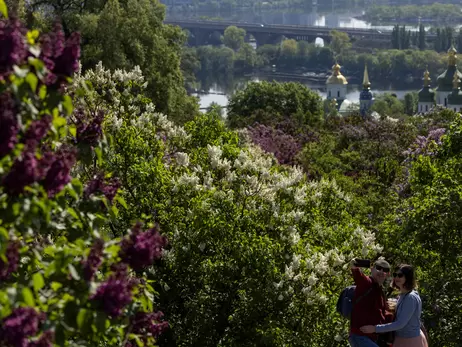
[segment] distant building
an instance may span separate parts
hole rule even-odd
[[[370,83],[368,74],[367,65],[365,65],[365,67],[363,79],[363,89],[360,94],[360,113],[363,117],[368,114],[369,114],[371,108],[374,102],[374,98],[372,93],[370,89],[371,83]]]
[[[454,75],[458,75],[458,79],[462,79],[462,73],[458,71],[457,66],[457,52],[453,45],[448,51],[448,66],[446,70],[437,78],[436,99],[436,104],[446,107],[448,106],[448,96],[453,92],[453,87]]]
[[[423,77],[424,84],[423,88],[419,91],[418,96],[418,113],[424,113],[428,112],[434,107],[435,103],[435,92],[430,87],[430,79],[428,69],[424,72],[424,79]]]
[[[358,108],[356,104],[346,98],[348,82],[341,72],[341,66],[337,63],[332,67],[332,75],[326,80],[327,98],[333,105],[332,101],[335,100],[337,109],[340,115],[347,115],[353,111],[357,111]]]

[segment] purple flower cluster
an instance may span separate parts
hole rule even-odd
[[[274,154],[278,161],[282,164],[286,164],[290,165],[295,164],[297,155],[301,149],[303,147],[298,140],[292,136],[283,132],[282,130],[261,124],[257,124],[254,126],[248,128],[251,137],[253,142],[258,145],[267,152]]]
[[[161,311],[151,313],[139,312],[131,319],[132,332],[143,337],[145,345],[147,342],[147,337],[157,337],[161,335],[169,326],[168,322],[161,320],[164,315]],[[125,345],[125,347],[129,347],[136,346],[136,343],[129,341]]]
[[[76,150],[68,148],[64,148],[56,152],[49,168],[46,173],[43,179],[42,184],[47,192],[49,197],[53,196],[62,190],[65,185],[70,182],[71,179],[70,172],[75,162],[76,158]]]
[[[157,228],[153,228],[143,232],[141,223],[137,223],[131,232],[128,238],[124,238],[121,243],[121,247],[120,256],[123,262],[128,264],[136,271],[140,270],[148,266],[152,265],[154,261],[161,258],[162,254],[162,249],[167,245],[167,239],[158,232]]]
[[[52,119],[51,115],[46,115],[41,118],[32,122],[29,126],[24,136],[24,140],[28,148],[37,148],[40,142],[47,134],[51,127]]]
[[[105,114],[102,110],[98,111],[96,115],[87,115],[81,107],[73,114],[76,120],[77,132],[77,136],[76,141],[80,144],[86,144],[92,146],[96,146],[101,138],[103,133],[102,128],[102,123],[104,119]]]
[[[5,263],[0,257],[0,282],[8,279],[10,275],[16,271],[18,267],[20,258],[19,249],[21,245],[17,242],[13,241],[8,244],[6,251],[6,255],[7,262]]]
[[[0,96],[0,159],[9,153],[14,147],[17,142],[17,137],[19,130],[19,126],[18,121],[16,116],[17,112],[16,106],[11,94],[7,93],[2,93]],[[1,61],[0,57],[0,66],[2,66]],[[1,46],[1,40],[0,43]]]
[[[83,263],[83,278],[87,281],[91,281],[99,267],[102,263],[102,259],[104,247],[104,241],[101,239],[97,239],[94,243],[91,249],[87,259]]]
[[[441,146],[442,142],[442,138],[446,131],[446,128],[438,128],[430,131],[427,136],[418,136],[415,141],[403,154],[409,158],[406,160],[416,157],[420,155],[434,155],[437,147]]]
[[[102,310],[112,317],[116,317],[121,315],[123,310],[132,300],[132,291],[137,282],[135,279],[129,278],[127,266],[123,264],[119,264],[114,270],[113,274],[109,277],[107,281],[100,285],[95,294],[90,299],[97,302],[101,305]]]
[[[116,178],[112,178],[105,181],[103,174],[98,174],[90,181],[86,187],[83,195],[87,198],[96,193],[102,193],[108,200],[112,202],[117,192],[121,185],[120,181]]]
[[[65,37],[61,24],[56,23],[53,32],[48,35],[44,35],[41,40],[41,55],[40,57],[44,62],[49,72],[47,76],[46,84],[50,86],[56,86],[60,87],[65,82],[67,77],[71,77],[79,68],[80,49],[80,35],[77,33],[72,33],[70,37],[65,42]]]
[[[27,347],[31,346],[27,339],[34,336],[39,332],[39,326],[45,319],[45,315],[38,313],[35,309],[28,307],[22,307],[14,310],[10,315],[3,319],[0,329],[0,342],[4,342],[5,346],[23,347]]]
[[[17,195],[23,192],[25,187],[37,182],[41,183],[47,192],[50,198],[63,189],[63,187],[71,180],[70,171],[75,162],[76,155],[75,150],[67,148],[62,148],[56,152],[46,152],[40,160],[36,156],[34,148],[28,148],[20,157],[16,159],[8,174],[3,178],[2,183],[7,193],[11,195]]]
[[[9,20],[0,20],[0,48],[1,46],[0,55],[0,81],[5,79],[13,70],[13,66],[22,63],[28,55],[28,51],[25,39],[25,35],[26,31],[18,19],[11,19]]]

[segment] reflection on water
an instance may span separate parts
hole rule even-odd
[[[247,83],[252,82],[258,82],[264,80],[273,80],[270,78],[265,78],[264,76],[252,77],[245,77],[235,78],[231,76],[226,77],[222,76],[221,77],[214,79],[209,78],[201,81],[199,89],[205,92],[204,93],[198,94],[193,94],[199,97],[199,102],[202,109],[207,108],[211,103],[215,103],[221,106],[226,106],[228,102],[228,99],[235,91],[244,89]],[[395,93],[399,99],[403,99],[406,93],[417,91],[421,88],[417,85],[415,89],[406,88],[390,85],[372,85],[372,92],[377,95],[385,93]],[[359,102],[359,95],[362,89],[361,85],[348,84],[347,98],[353,102]],[[324,99],[326,98],[326,87],[324,83],[301,82],[309,88],[318,92],[320,96]],[[281,78],[277,82],[290,82],[294,80]]]

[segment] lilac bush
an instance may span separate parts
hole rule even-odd
[[[73,110],[73,99],[66,93],[73,74],[78,70],[80,53],[80,34],[74,33],[66,38],[60,25],[56,24],[51,34],[41,36],[35,31],[28,32],[16,19],[0,19],[0,309],[0,345],[7,347],[42,347],[78,345],[83,346],[123,346],[133,342],[138,346],[151,346],[169,323],[159,321],[162,313],[157,313],[153,306],[154,291],[143,270],[154,264],[161,256],[166,240],[157,229],[148,224],[146,232],[133,232],[119,240],[109,231],[116,228],[119,208],[125,206],[124,195],[119,179],[104,170],[86,175],[81,170],[82,160],[103,161],[105,136],[103,130],[104,113],[93,114],[88,110]],[[115,230],[114,234],[123,235],[123,231]]]
[[[301,142],[291,135],[284,133],[282,130],[261,124],[257,124],[247,129],[253,142],[258,145],[264,150],[269,153],[273,153],[279,162],[282,164],[292,165],[296,163],[296,157],[302,147]]]

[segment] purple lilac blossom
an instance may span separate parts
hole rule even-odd
[[[77,33],[73,33],[65,43],[65,39],[61,24],[56,23],[53,32],[48,35],[44,35],[41,41],[41,49],[42,49],[40,58],[44,61],[45,65],[49,71],[46,83],[49,86],[55,86],[60,87],[67,77],[71,77],[79,68],[80,49],[80,35]]]
[[[87,259],[83,263],[83,278],[87,281],[93,280],[94,275],[102,263],[102,259],[104,247],[104,241],[101,239],[97,239],[94,243],[91,249]]]
[[[45,320],[45,314],[39,314],[35,309],[28,307],[21,307],[15,309],[10,315],[3,319],[0,329],[0,341],[4,342],[7,346],[20,347],[28,347],[28,338],[35,336],[38,332],[40,323]]]
[[[105,282],[100,285],[96,292],[90,299],[100,303],[102,310],[112,317],[116,317],[121,315],[123,310],[132,300],[132,291],[137,282],[133,279],[129,278],[127,266],[121,263],[114,270],[110,277]]]
[[[0,48],[1,46],[0,55],[0,81],[5,79],[13,70],[13,66],[22,63],[28,54],[26,42],[24,36],[26,31],[18,19],[11,19],[9,20],[0,20]]]
[[[18,267],[20,258],[19,250],[20,246],[19,242],[13,241],[8,244],[5,255],[7,260],[6,264],[0,257],[0,282],[8,279],[12,273],[16,272]]]
[[[29,126],[24,136],[24,140],[28,147],[36,148],[40,142],[47,134],[51,127],[52,118],[50,115],[46,115],[41,118],[32,122]]]
[[[295,164],[295,160],[296,156],[303,146],[292,136],[283,132],[283,131],[272,127],[261,124],[257,124],[254,126],[248,128],[251,137],[253,142],[261,147],[265,151],[274,154],[279,163],[288,165]]]
[[[83,143],[92,146],[96,146],[101,138],[103,133],[102,130],[102,124],[105,115],[103,111],[98,111],[97,115],[92,115],[88,116],[83,109],[79,108],[74,115],[76,120],[77,132],[76,140],[79,145]]]
[[[92,195],[97,193],[101,193],[111,202],[112,202],[117,193],[117,192],[121,185],[120,181],[116,178],[112,178],[106,181],[103,174],[98,174],[89,182],[85,189],[84,194],[85,197],[88,198]]]
[[[15,196],[21,194],[24,190],[25,187],[31,185],[36,182],[39,178],[38,173],[38,161],[35,155],[34,151],[29,149],[22,153],[22,156],[16,159],[13,165],[7,175],[3,178],[2,183],[6,192],[10,195]]]
[[[167,243],[167,239],[158,232],[157,228],[153,228],[143,232],[141,230],[142,226],[139,222],[132,230],[128,238],[124,238],[121,243],[121,247],[120,256],[123,262],[127,263],[136,271],[138,271],[153,264],[155,260],[160,259],[162,255],[162,251]]]
[[[438,128],[430,131],[427,136],[417,136],[412,146],[402,153],[408,157],[407,161],[414,157],[421,155],[434,155],[436,149],[432,144],[436,145],[438,147],[442,145],[442,138],[446,131],[446,128]]]
[[[169,326],[168,322],[162,321],[163,313],[159,311],[150,313],[139,312],[131,319],[132,331],[135,334],[142,336],[146,339],[146,337],[151,336],[156,338],[162,334]],[[130,346],[129,344],[125,347]],[[145,343],[148,341],[144,341]]]
[[[50,157],[47,159],[51,161],[51,163],[43,179],[42,184],[47,192],[49,197],[53,196],[62,190],[66,184],[70,182],[71,179],[70,172],[75,162],[76,158],[76,152],[74,149],[66,148],[62,148],[54,154],[52,161]]]
[[[0,95],[0,159],[11,152],[17,142],[17,137],[19,130],[19,125],[16,116],[16,109],[14,101],[10,93],[4,93]]]

